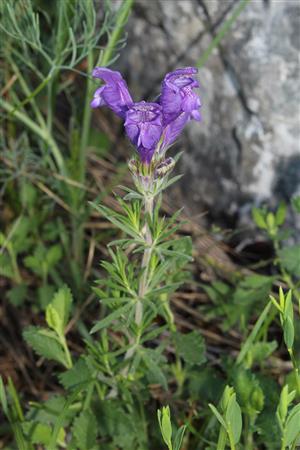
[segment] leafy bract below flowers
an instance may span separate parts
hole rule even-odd
[[[119,72],[105,68],[97,67],[93,71],[93,77],[104,81],[105,85],[96,90],[91,104],[92,108],[107,106],[124,120],[125,132],[136,149],[140,159],[131,160],[129,167],[135,177],[142,173],[156,177],[163,176],[173,168],[174,164],[172,158],[165,159],[166,150],[172,145],[188,122],[193,119],[198,121],[202,120],[199,111],[201,104],[200,99],[194,90],[200,86],[194,76],[197,72],[197,68],[189,67],[176,70],[167,74],[163,81],[160,95],[157,102],[134,102],[128,90],[127,84]]]

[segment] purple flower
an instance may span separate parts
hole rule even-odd
[[[162,135],[163,130],[162,123],[162,109],[160,105],[156,103],[150,103],[143,101],[142,102],[134,103],[130,106],[126,114],[125,128],[127,135],[132,143],[136,146],[141,158],[142,162],[148,164],[150,163],[153,155]]]
[[[201,105],[200,99],[193,89],[199,87],[198,81],[193,76],[199,71],[195,68],[191,67],[186,67],[188,68],[178,69],[173,72],[168,73],[165,77],[162,86],[162,92],[160,98],[160,103],[163,109],[163,119],[164,125],[168,125],[178,117],[181,113],[188,113],[187,120],[192,119],[201,120],[199,109]]]
[[[96,67],[92,74],[94,78],[99,78],[105,81],[106,84],[95,91],[93,100],[91,102],[91,108],[97,108],[104,105],[108,106],[112,110],[118,115],[124,119],[129,106],[133,103],[132,99],[128,90],[127,84],[119,72],[110,70],[106,68]]]
[[[194,89],[200,87],[194,76],[198,71],[196,68],[190,67],[179,69],[166,75],[162,85],[162,91],[158,103],[149,103],[145,101],[134,103],[131,97],[126,83],[119,72],[105,68],[97,67],[93,70],[93,77],[102,79],[106,84],[95,91],[90,107],[96,108],[106,105],[125,120],[125,130],[130,140],[136,147],[143,164],[150,164],[155,150],[160,155],[160,159],[166,150],[177,138],[189,120],[194,119],[199,121],[201,118],[199,110],[201,103],[199,98]]]

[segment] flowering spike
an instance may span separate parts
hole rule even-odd
[[[97,67],[93,70],[93,77],[102,79],[106,84],[95,91],[90,107],[96,108],[106,105],[124,120],[124,124],[127,136],[136,147],[142,164],[158,177],[164,165],[156,170],[159,165],[164,162],[163,157],[166,150],[179,136],[187,122],[192,119],[199,121],[201,118],[199,110],[201,103],[199,97],[193,90],[199,87],[199,83],[194,77],[198,70],[192,67],[182,68],[169,73],[165,76],[162,86],[162,91],[158,101],[153,103],[143,101],[139,102],[133,102],[126,83],[119,72],[105,68]]]

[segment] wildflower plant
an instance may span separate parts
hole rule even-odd
[[[200,120],[200,100],[194,89],[200,87],[195,77],[197,69],[189,67],[167,74],[162,84],[162,90],[157,102],[133,102],[125,81],[119,72],[97,67],[93,72],[93,76],[104,81],[105,85],[96,90],[91,104],[92,108],[107,106],[124,120],[124,127],[127,135],[135,149],[135,154],[128,164],[135,188],[121,187],[125,193],[123,198],[117,196],[121,212],[116,212],[102,205],[94,204],[94,207],[123,232],[123,238],[110,244],[111,263],[106,261],[101,264],[107,272],[107,277],[99,282],[96,290],[101,300],[112,312],[94,325],[92,332],[98,331],[110,324],[118,331],[122,330],[124,337],[122,342],[124,356],[121,374],[136,379],[139,366],[143,364],[166,385],[166,381],[160,369],[155,367],[162,353],[160,346],[156,350],[147,348],[147,341],[163,331],[154,327],[154,320],[158,314],[164,317],[171,331],[175,330],[174,318],[169,305],[169,295],[178,288],[184,278],[178,274],[191,259],[189,238],[184,237],[174,239],[173,233],[178,229],[178,212],[168,219],[159,215],[163,191],[178,179],[178,176],[169,178],[177,160],[166,155],[168,149],[180,134],[187,123],[192,119]],[[115,385],[110,395],[117,393]]]

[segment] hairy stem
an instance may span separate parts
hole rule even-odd
[[[140,326],[142,321],[143,311],[143,307],[142,300],[146,293],[147,287],[147,281],[149,269],[149,264],[151,259],[152,249],[151,247],[152,243],[152,237],[151,232],[147,223],[146,222],[145,229],[145,239],[146,247],[143,255],[141,267],[144,270],[139,284],[139,288],[138,295],[139,293],[139,298],[136,305],[135,317],[135,321],[138,326]],[[147,198],[146,196],[145,201],[145,211],[146,217],[148,214],[152,220],[153,213],[153,197]]]

